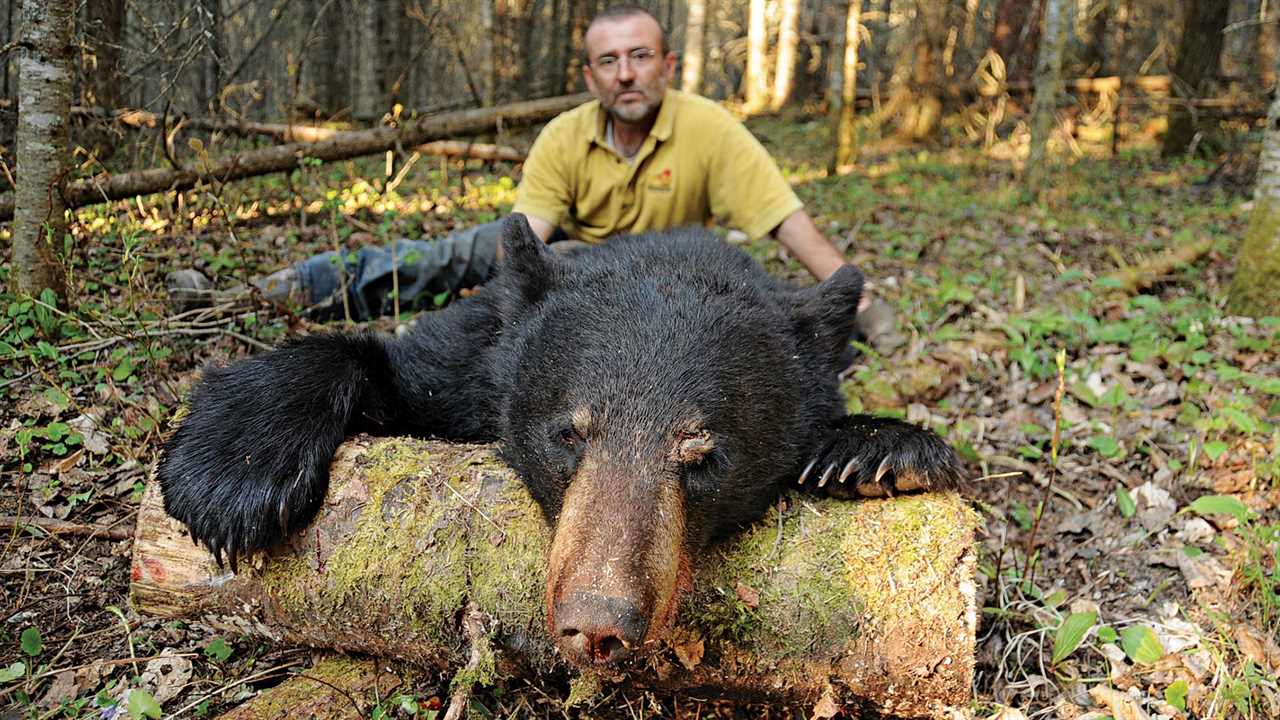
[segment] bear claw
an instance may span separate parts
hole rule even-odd
[[[962,476],[960,461],[951,448],[934,432],[896,419],[859,415],[845,418],[832,428],[820,449],[800,474],[799,484],[807,489],[836,497],[886,497],[901,493],[948,488],[956,485]],[[814,474],[817,467],[823,467],[821,474]]]

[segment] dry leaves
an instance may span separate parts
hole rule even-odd
[[[1137,697],[1108,687],[1099,685],[1089,689],[1089,694],[1097,704],[1107,707],[1115,720],[1150,720],[1150,716],[1139,705]]]

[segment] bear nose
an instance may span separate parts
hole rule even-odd
[[[557,604],[555,612],[555,636],[561,649],[569,659],[583,664],[600,665],[616,664],[628,656],[643,640],[648,624],[640,611],[627,599],[578,592],[566,595]]]

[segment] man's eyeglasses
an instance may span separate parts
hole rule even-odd
[[[656,59],[657,54],[654,50],[647,48],[638,48],[633,50],[626,55],[633,68],[643,68]],[[611,55],[607,55],[596,59],[593,64],[593,68],[600,74],[611,74],[617,72],[620,66],[621,58]]]

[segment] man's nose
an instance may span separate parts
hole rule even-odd
[[[623,83],[627,83],[633,80],[635,76],[634,70],[629,57],[624,55],[618,60],[618,68],[617,79]]]

